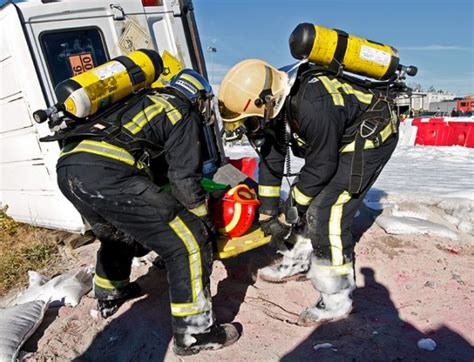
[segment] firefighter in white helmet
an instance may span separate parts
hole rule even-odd
[[[281,282],[302,277],[308,277],[320,294],[320,299],[300,314],[299,325],[316,325],[346,317],[352,309],[351,294],[355,287],[354,272],[354,245],[350,229],[355,214],[368,190],[375,181],[394,150],[397,142],[398,119],[391,109],[393,95],[368,88],[316,68],[303,61],[279,70],[262,60],[250,59],[238,63],[226,75],[219,90],[219,107],[227,137],[231,139],[246,135],[260,152],[259,176],[260,223],[264,233],[272,235],[272,241],[280,246],[283,258],[277,263],[260,270],[260,278],[269,282]],[[283,214],[279,209],[280,191],[285,168],[285,157],[290,146],[295,155],[305,159],[305,164],[291,189]],[[297,242],[292,247],[285,247],[291,239]]]

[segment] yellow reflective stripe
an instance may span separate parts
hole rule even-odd
[[[385,142],[395,131],[395,129],[392,123],[391,122],[380,132],[381,142],[381,143]]]
[[[169,224],[173,230],[184,243],[188,252],[188,259],[190,272],[190,276],[192,295],[192,302],[183,304],[179,303],[171,304],[172,315],[180,316],[194,314],[201,312],[204,307],[196,304],[198,296],[203,293],[201,255],[199,246],[196,241],[195,237],[179,216],[175,217]],[[186,310],[181,309],[184,304]]]
[[[259,196],[264,197],[279,197],[280,195],[280,186],[271,186],[259,185],[258,188],[258,192]]]
[[[292,196],[294,199],[299,205],[306,206],[310,205],[310,204],[313,199],[313,197],[310,197],[306,195],[299,190],[297,186],[294,186],[292,190]]]
[[[202,84],[195,78],[188,74],[183,74],[179,77],[188,81],[192,84],[199,90],[204,90],[204,88]]]
[[[355,96],[361,103],[370,104],[372,101],[373,95],[369,93],[365,93],[361,91],[355,89],[349,84],[345,83],[341,83],[337,80],[333,80],[334,83],[337,82],[337,87],[342,89],[345,93],[349,95],[351,94]]]
[[[122,280],[118,281],[106,279],[101,277],[96,274],[94,277],[94,284],[104,289],[115,289],[122,288],[129,284],[129,279]]]
[[[394,129],[391,122],[380,132],[381,143],[384,143],[388,138],[390,136],[394,133]],[[354,152],[355,148],[355,141],[352,142],[342,147],[340,151],[342,153]],[[371,140],[366,140],[364,145],[364,149],[372,149],[376,147],[375,143]]]
[[[311,268],[318,273],[318,275],[334,276],[338,276],[347,275],[353,272],[353,264],[354,263],[350,262],[342,265],[323,265],[313,264]]]
[[[242,210],[242,205],[239,203],[235,203],[234,206],[234,213],[231,222],[223,228],[219,228],[219,232],[224,233],[230,232],[231,231],[235,228],[239,221],[241,216]]]
[[[124,128],[128,129],[132,134],[135,134],[142,130],[144,126],[148,123],[150,119],[161,112],[164,106],[155,104],[147,107],[142,111],[135,115],[132,120],[124,125]]]
[[[161,105],[165,108],[166,114],[171,123],[174,125],[182,118],[182,116],[178,109],[177,109],[170,103],[166,100],[164,98],[150,95],[151,96],[148,96],[151,100],[157,104]]]
[[[329,238],[331,250],[332,260],[332,265],[343,265],[343,249],[341,235],[341,225],[343,213],[343,208],[346,203],[352,199],[350,195],[347,191],[343,191],[339,196],[335,204],[331,207],[329,223]]]
[[[328,92],[332,97],[334,105],[339,106],[344,106],[344,100],[338,89],[330,79],[325,76],[318,77]],[[340,85],[340,84],[336,79],[336,84]]]
[[[171,311],[173,316],[182,317],[198,314],[208,311],[212,308],[209,302],[205,301],[205,302],[197,304],[189,303],[171,303]]]
[[[90,153],[99,155],[113,159],[118,160],[132,166],[135,165],[135,159],[129,152],[122,148],[113,145],[103,141],[84,140],[79,143],[76,147],[69,151],[63,151],[60,153],[60,157],[73,153],[82,152]]]
[[[339,90],[340,89],[348,95],[354,95],[361,103],[368,104],[372,103],[373,95],[370,93],[365,93],[359,90],[355,89],[348,83],[343,83],[336,79],[331,80],[324,76],[319,77],[319,78],[325,87],[327,91],[332,95],[333,101],[336,106],[344,106],[344,100]]]
[[[204,203],[195,208],[189,209],[190,212],[199,217],[205,216],[208,215],[208,208],[206,204],[207,203]]]

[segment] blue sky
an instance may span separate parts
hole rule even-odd
[[[295,61],[289,52],[288,39],[291,32],[301,22],[313,23],[332,28],[337,28],[352,34],[390,45],[399,50],[402,64],[412,64],[418,66],[419,74],[408,81],[419,83],[425,88],[433,86],[437,89],[446,89],[459,95],[474,94],[474,0],[399,0],[395,1],[369,0],[193,0],[197,22],[204,50],[209,46],[217,47],[217,52],[212,54],[205,52],[210,78],[215,83],[219,83],[226,71],[234,64],[246,58],[261,58],[279,67]]]

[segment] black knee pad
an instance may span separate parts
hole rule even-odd
[[[104,223],[97,223],[92,225],[91,226],[93,232],[96,236],[101,242],[121,242],[132,245],[136,242],[128,235],[119,230],[110,224]]]

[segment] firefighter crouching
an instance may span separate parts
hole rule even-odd
[[[101,242],[97,257],[94,291],[102,317],[111,316],[125,300],[140,296],[140,287],[136,282],[129,283],[132,259],[136,252],[136,244],[155,251],[163,258],[168,276],[174,341],[173,351],[179,355],[193,354],[205,349],[217,349],[234,343],[239,337],[237,329],[231,324],[215,325],[212,307],[209,280],[212,268],[212,235],[205,194],[200,184],[202,164],[200,133],[212,94],[211,87],[202,76],[191,70],[184,70],[173,78],[168,87],[146,92],[129,100],[123,107],[99,120],[83,135],[70,136],[62,151],[57,166],[59,188],[88,222]],[[159,156],[164,156],[168,167],[162,169],[171,183],[171,192],[162,191],[149,177],[149,161]]]
[[[276,264],[263,268],[258,274],[264,281],[280,283],[306,275],[320,294],[318,301],[300,314],[298,325],[316,325],[346,317],[352,310],[352,292],[355,288],[354,271],[354,244],[350,230],[354,216],[366,193],[377,178],[396,147],[398,120],[392,109],[392,99],[386,94],[357,85],[329,73],[311,70],[307,63],[284,72],[261,60],[250,59],[238,63],[226,75],[221,84],[219,95],[219,109],[228,133],[239,134],[246,133],[251,142],[260,147],[259,179],[260,223],[265,233],[272,235],[272,240],[281,246],[283,258]],[[305,159],[305,164],[291,190],[286,204],[287,216],[279,214],[279,200],[287,150],[289,143],[295,155]],[[284,240],[297,240],[293,248],[285,248]],[[288,239],[291,229],[297,237]]]

